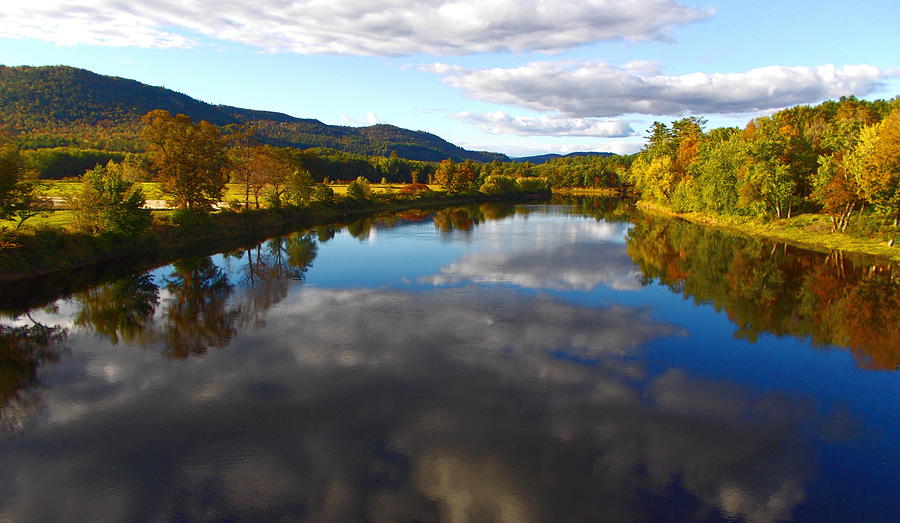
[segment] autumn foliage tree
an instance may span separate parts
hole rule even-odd
[[[163,191],[170,196],[175,206],[182,209],[202,211],[210,211],[221,199],[228,179],[226,146],[218,128],[205,120],[195,124],[187,115],[179,114],[175,116],[164,110],[153,110],[142,118],[144,125],[142,137],[145,141]]]
[[[22,158],[16,145],[9,143],[2,143],[2,137],[0,137],[0,220],[14,219],[18,221],[17,229],[29,218],[49,211],[52,207],[51,202],[39,195],[39,184],[35,173],[26,169]]]
[[[151,218],[150,211],[143,208],[145,200],[142,190],[124,176],[122,165],[111,161],[105,166],[98,166],[83,175],[81,188],[74,200],[75,214],[75,222],[78,228],[88,232],[110,232],[122,234],[136,234],[145,230],[150,224]]]

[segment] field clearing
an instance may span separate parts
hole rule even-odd
[[[42,181],[44,195],[48,197],[66,198],[74,196],[79,190],[81,185],[80,181],[64,180],[59,181],[49,180]],[[165,198],[158,182],[139,182],[138,185],[142,188],[145,198],[149,200],[161,200]],[[236,199],[243,202],[244,196],[244,188],[241,184],[227,183],[223,198],[224,202]],[[372,192],[383,193],[399,190],[408,184],[381,184],[371,183]],[[328,185],[334,190],[336,195],[345,195],[349,184],[332,183]],[[440,185],[434,184],[428,186],[433,191],[443,190]]]
[[[80,189],[82,182],[70,180],[42,180],[42,196],[55,199],[55,204],[58,208],[52,211],[46,216],[37,216],[30,218],[22,225],[22,229],[47,227],[58,228],[63,228],[74,222],[74,211],[67,209],[66,201],[76,195]],[[165,198],[158,182],[138,182],[148,202],[154,206],[154,215],[167,212],[158,208]],[[244,202],[244,187],[240,184],[228,183],[222,200],[222,204],[235,200]],[[386,193],[398,191],[407,184],[373,184],[371,186],[373,193]],[[334,190],[336,196],[346,196],[349,184],[344,184],[333,183],[328,185]],[[16,229],[17,220],[0,221],[0,228]],[[439,185],[433,184],[428,187],[434,191],[440,191],[444,189]],[[264,196],[260,195],[260,203],[264,204]],[[252,207],[254,200],[251,193],[250,200]]]

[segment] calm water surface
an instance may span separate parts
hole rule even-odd
[[[130,275],[24,311],[7,304],[0,318],[0,521],[244,519],[331,521],[775,521],[897,521],[900,510],[900,267],[739,238],[677,222],[635,215],[619,201],[586,200],[575,204],[473,207],[401,214],[292,234],[234,252],[185,259],[146,273]],[[20,302],[4,288],[6,302]]]

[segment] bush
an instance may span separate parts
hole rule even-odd
[[[518,190],[518,186],[515,178],[503,175],[491,175],[486,177],[484,183],[480,189],[481,192],[488,195],[507,195],[516,193]]]
[[[550,191],[549,181],[545,178],[533,177],[521,178],[517,180],[518,190],[522,192],[531,193],[546,193]]]
[[[209,213],[199,209],[186,209],[182,208],[172,212],[170,216],[171,223],[179,229],[183,233],[201,232],[209,229],[212,225],[212,221]]]
[[[398,191],[405,195],[415,196],[432,191],[428,185],[420,183],[412,183],[404,186]]]
[[[75,223],[78,228],[87,232],[112,232],[122,234],[136,234],[148,229],[151,219],[150,211],[143,208],[145,200],[142,190],[123,178],[120,164],[110,162],[105,166],[97,167],[83,174],[81,190],[74,199],[75,215]]]
[[[296,170],[288,177],[285,189],[285,197],[288,202],[293,205],[298,206],[306,204],[315,199],[313,195],[315,183],[309,172],[305,170]]]
[[[367,179],[361,176],[349,184],[347,193],[349,197],[355,200],[365,200],[369,198],[372,193],[371,187]]]
[[[330,187],[324,183],[320,184],[316,184],[313,188],[311,197],[313,201],[322,202],[330,202],[334,200],[334,190]]]

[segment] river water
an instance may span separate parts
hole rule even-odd
[[[7,286],[0,323],[0,521],[253,520],[364,521],[897,521],[900,508],[900,268],[876,261],[810,252],[782,244],[746,239],[676,221],[641,215],[622,201],[584,199],[545,205],[484,205],[368,218],[352,224],[302,231],[231,252],[186,258],[148,272],[128,275],[23,309]]]

